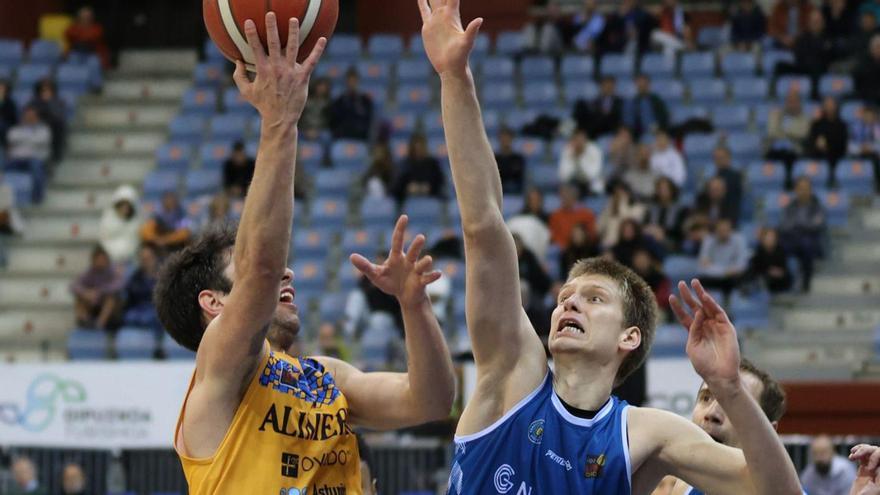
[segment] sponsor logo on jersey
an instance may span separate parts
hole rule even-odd
[[[603,468],[606,462],[606,457],[604,453],[597,456],[588,454],[585,469],[585,478],[597,478],[601,476]]]
[[[303,488],[291,487],[293,488],[282,488],[280,491],[280,495],[308,495],[309,491],[307,487]]]
[[[327,440],[342,435],[349,435],[353,432],[347,422],[347,409],[341,409],[335,414],[316,412],[296,411],[288,405],[280,411],[273,402],[265,415],[259,431],[264,431],[268,428],[278,434],[300,439],[320,441]]]
[[[281,476],[289,478],[298,478],[299,472],[299,455],[288,453],[282,453],[281,460]]]
[[[548,449],[545,454],[545,457],[547,457],[555,463],[563,467],[568,471],[572,471],[572,465],[570,461],[557,454],[551,450]]]
[[[528,434],[528,438],[530,442],[537,445],[541,444],[544,432],[544,426],[545,422],[544,419],[539,419],[534,421],[529,425]]]
[[[494,477],[494,483],[496,491],[500,494],[506,494],[513,488],[514,484],[512,479],[515,475],[515,471],[509,464],[502,464],[496,471]]]
[[[320,467],[345,466],[352,457],[349,450],[334,450],[323,453],[319,456],[305,456],[300,459],[300,466],[304,472],[309,472]]]
[[[344,484],[334,485],[335,486],[326,485],[322,485],[310,488],[309,487],[301,488],[294,487],[290,488],[282,488],[280,491],[280,495],[346,495],[346,488]]]

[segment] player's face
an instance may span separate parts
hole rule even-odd
[[[570,281],[564,285],[560,291],[557,306],[552,314],[550,335],[548,340],[551,353],[555,355],[566,353],[587,353],[611,361],[616,355],[624,332],[623,323],[622,298],[619,292],[618,284],[613,280],[603,275],[587,274]]]
[[[284,334],[291,339],[299,332],[300,326],[298,307],[295,303],[295,292],[292,286],[294,275],[293,271],[286,267],[283,272],[279,274],[278,303],[270,326],[271,328],[270,335],[279,333]],[[234,286],[235,282],[235,267],[234,260],[229,263],[224,273]]]
[[[725,413],[706,384],[704,382],[699,391],[693,412],[692,421],[699,426],[717,442],[732,447],[739,448],[738,436]],[[763,390],[763,385],[758,378],[750,373],[742,373],[742,378],[747,389],[757,402]]]

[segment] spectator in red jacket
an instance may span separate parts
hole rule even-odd
[[[102,25],[96,21],[93,9],[88,6],[84,6],[78,11],[76,21],[65,31],[65,37],[70,47],[70,52],[76,54],[87,56],[95,53],[99,58],[104,68],[108,68],[110,63],[109,50],[104,38],[104,29]]]

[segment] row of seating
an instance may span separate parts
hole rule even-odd
[[[62,48],[57,42],[52,40],[38,39],[31,42],[27,49],[22,41],[16,39],[0,38],[0,65],[7,66],[16,66],[25,61],[35,64],[45,64],[50,65],[55,64],[61,61],[64,55]]]

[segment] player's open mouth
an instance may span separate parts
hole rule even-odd
[[[570,318],[566,318],[559,321],[558,330],[557,329],[558,334],[568,334],[581,335],[585,334],[585,330],[581,324],[575,320]]]
[[[295,291],[289,287],[282,290],[279,298],[279,302],[283,304],[289,305],[293,305],[295,297]]]

